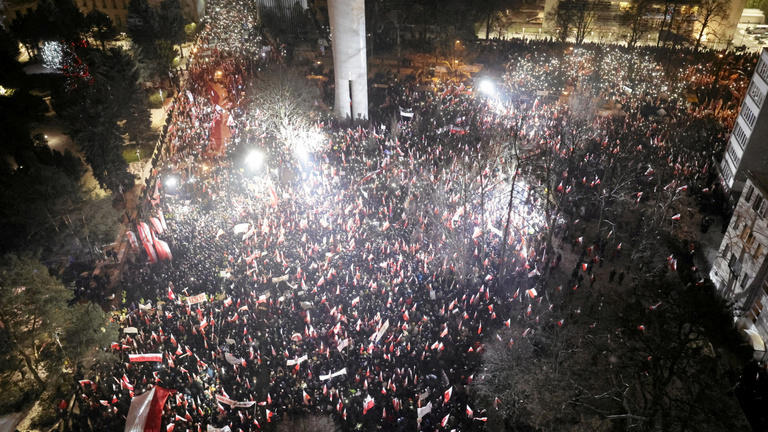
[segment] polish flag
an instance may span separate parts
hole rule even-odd
[[[526,292],[529,296],[530,298],[534,298],[537,296],[537,292],[534,287],[530,289],[529,288]]]
[[[473,418],[473,411],[469,405],[466,405],[466,413],[469,418]]]
[[[375,403],[373,399],[369,394],[364,401],[363,408],[363,415],[364,415],[371,409],[375,406]]]
[[[149,354],[129,354],[129,362],[133,363],[134,362],[162,362],[162,353],[151,353]]]
[[[151,390],[133,398],[127,416],[125,430],[136,431],[159,431],[161,426],[161,419],[163,411],[163,407],[169,394],[175,392],[155,385]]]
[[[267,422],[270,423],[271,423],[271,419],[274,414],[273,412],[268,409],[266,410],[266,414]]]
[[[447,414],[441,421],[441,427],[445,427],[448,422],[450,415],[451,414]]]
[[[311,399],[311,398],[303,389],[303,396],[304,404],[307,405],[310,403]]]
[[[679,214],[673,215],[671,219],[675,221],[679,221],[681,218],[681,214],[677,213]]]
[[[449,389],[444,392],[444,403],[447,403],[450,399],[452,395],[452,387],[449,388]]]

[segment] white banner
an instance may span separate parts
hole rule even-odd
[[[418,419],[420,419],[427,414],[431,412],[432,408],[432,405],[430,401],[426,406],[417,409],[417,415]]]
[[[202,293],[197,295],[186,297],[186,301],[187,301],[189,305],[192,305],[204,302],[207,300],[207,295],[204,293]]]
[[[248,408],[252,406],[257,402],[254,401],[245,401],[241,402],[232,400],[224,396],[220,395],[216,395],[216,399],[220,402],[228,405],[234,408]]]
[[[241,365],[243,361],[243,359],[235,357],[235,356],[228,352],[226,352],[225,355],[225,359],[229,364],[234,365]]]
[[[339,343],[337,347],[338,351],[340,352],[350,344],[350,338],[346,338],[348,339],[345,339],[340,342]]]
[[[378,342],[389,327],[389,320],[387,320],[384,325],[382,325],[380,329],[372,335],[371,334],[370,340],[377,342]]]
[[[241,223],[234,226],[234,234],[243,234],[247,232],[249,228],[250,224],[248,223]]]
[[[338,376],[344,375],[348,374],[346,368],[343,368],[343,369],[328,375],[320,375],[320,380],[323,381],[331,379]]]
[[[308,356],[306,355],[303,356],[296,359],[291,359],[287,360],[287,366],[293,366],[299,364],[300,364],[308,359]]]

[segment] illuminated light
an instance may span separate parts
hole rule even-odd
[[[175,188],[178,184],[178,178],[174,176],[168,176],[165,180],[165,186],[170,189]]]
[[[60,70],[64,64],[64,53],[63,46],[60,42],[54,41],[45,41],[40,51],[42,62],[44,67],[49,69]]]
[[[294,154],[298,160],[302,163],[308,163],[310,155],[309,149],[304,141],[300,141],[295,143],[294,148]]]
[[[479,82],[478,88],[479,92],[489,96],[496,96],[496,89],[494,83],[488,79],[484,79]]]
[[[6,88],[1,85],[0,86],[0,96],[11,96],[14,94],[15,90],[15,89],[10,88]]]
[[[259,169],[263,165],[264,161],[264,155],[261,151],[255,150],[251,150],[253,151],[249,152],[245,159],[245,163],[247,167],[253,170]]]

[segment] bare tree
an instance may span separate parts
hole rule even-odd
[[[578,44],[582,44],[588,33],[589,34],[592,28],[596,17],[597,3],[593,1],[585,0],[571,1],[571,12],[574,17],[575,41]]]
[[[633,0],[627,9],[623,11],[619,19],[621,25],[627,29],[627,43],[628,47],[634,47],[640,40],[650,29],[650,24],[648,20],[648,13],[652,5],[649,0]]]
[[[547,12],[547,20],[553,23],[553,29],[557,39],[561,42],[566,42],[571,30],[574,26],[574,18],[569,7],[570,0],[560,1],[556,7]]]
[[[253,104],[253,110],[257,115],[266,132],[271,134],[280,139],[287,138],[297,130],[308,126],[309,115],[314,109],[319,93],[302,75],[295,71],[277,67],[259,75],[251,89]]]
[[[698,50],[705,32],[712,24],[722,22],[728,18],[729,12],[730,0],[702,0],[699,6],[696,21],[700,25],[700,29],[694,49]]]

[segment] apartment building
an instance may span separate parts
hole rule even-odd
[[[768,261],[766,257],[768,248],[768,175],[746,171],[743,191],[738,201],[726,233],[722,241],[710,274],[710,278],[723,296],[734,302],[737,315],[748,320],[753,331],[757,332],[764,340],[768,340],[768,311],[763,311],[768,304]]]
[[[724,155],[719,167],[720,180],[725,189],[735,195],[744,189],[747,171],[758,172],[764,172],[768,164],[768,110],[763,109],[768,91],[768,50],[763,49],[749,85],[747,93],[742,103],[738,117],[733,129]]]

